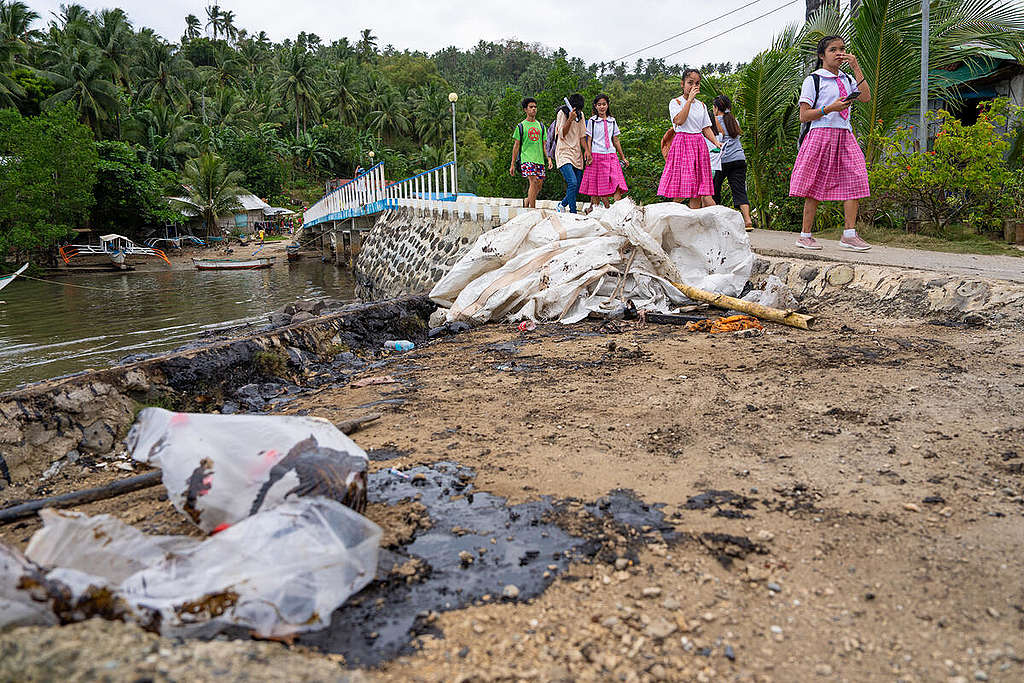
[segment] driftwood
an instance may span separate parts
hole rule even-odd
[[[336,426],[341,432],[347,435],[356,431],[366,424],[381,418],[382,414],[378,412],[373,413],[369,413],[359,417],[337,423]]]
[[[161,471],[155,471],[133,477],[116,481],[104,486],[82,490],[36,500],[13,506],[0,510],[0,526],[32,515],[46,507],[61,508],[108,499],[161,484]]]
[[[77,491],[36,500],[16,505],[0,510],[0,526],[31,516],[45,507],[64,508],[108,499],[160,484],[162,472],[160,470],[117,481],[104,486]],[[381,413],[369,413],[362,416],[337,423],[336,427],[345,434],[351,434],[366,424],[381,418]]]
[[[728,310],[735,310],[761,319],[807,330],[811,329],[815,322],[815,317],[794,312],[769,307],[756,303],[741,300],[737,298],[711,292],[680,283],[672,282],[674,286],[688,298]]]

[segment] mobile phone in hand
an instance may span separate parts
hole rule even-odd
[[[843,102],[850,102],[858,98],[861,93],[858,91],[854,91],[843,98]]]

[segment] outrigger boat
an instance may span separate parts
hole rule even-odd
[[[128,256],[156,256],[170,264],[163,250],[147,247],[138,246],[129,239],[123,236],[114,234],[100,236],[100,245],[66,245],[59,248],[59,253],[66,265],[76,256],[88,254],[98,254],[107,256],[111,261],[113,265],[121,269],[127,269],[125,261]]]
[[[260,269],[272,267],[275,257],[260,257],[237,259],[201,259],[193,258],[192,260],[197,270],[227,270],[250,269]]]
[[[0,290],[4,289],[7,285],[11,283],[15,278],[26,270],[29,264],[25,262],[25,264],[11,274],[0,276]]]

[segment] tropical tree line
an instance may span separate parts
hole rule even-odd
[[[681,66],[656,59],[589,64],[564,52],[520,41],[480,42],[469,51],[450,47],[431,54],[383,45],[371,29],[329,42],[308,31],[280,42],[240,26],[235,12],[210,4],[202,16],[186,15],[181,37],[173,43],[147,28],[137,28],[121,8],[91,12],[77,4],[64,5],[47,23],[21,1],[0,0],[0,104],[27,118],[66,111],[92,134],[100,162],[126,167],[128,155],[145,168],[131,173],[170,195],[197,184],[196,173],[215,174],[228,189],[240,185],[275,203],[299,204],[317,199],[328,177],[349,177],[373,158],[385,161],[389,178],[398,179],[447,161],[452,157],[450,91],[460,94],[455,112],[459,143],[460,190],[516,196],[521,181],[507,177],[511,130],[522,117],[518,104],[523,94],[538,97],[541,120],[548,122],[565,95],[578,90],[589,97],[608,92],[631,164],[628,178],[638,200],[651,200],[661,164],[657,142],[667,126],[667,102],[678,93]],[[703,64],[705,95],[731,94],[744,129],[754,201],[767,221],[770,205],[785,198],[780,179],[795,153],[796,95],[819,36],[842,34],[859,57],[874,94],[871,103],[854,111],[860,135],[887,133],[916,107],[916,80],[920,67],[920,3],[915,0],[865,0],[842,12],[834,2],[822,2],[805,25],[784,30],[765,51],[746,64]],[[1018,56],[1024,28],[1024,14],[1015,0],[932,0],[932,68],[996,47]],[[140,213],[133,226],[160,218],[150,211]],[[558,196],[560,183],[550,181],[542,197]],[[97,197],[87,221],[94,220],[105,198]]]

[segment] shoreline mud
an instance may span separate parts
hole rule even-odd
[[[172,641],[122,624],[92,621],[63,627],[14,629],[0,635],[0,678],[211,679],[222,675],[259,681],[274,673],[320,680],[804,680],[808,679],[1019,680],[1024,674],[1024,598],[1019,589],[1024,443],[1024,333],[1003,306],[1003,284],[991,284],[984,306],[946,311],[902,304],[892,288],[829,283],[827,268],[805,279],[806,291],[796,291],[821,319],[814,333],[770,325],[764,335],[709,335],[661,325],[540,325],[532,333],[497,324],[425,340],[429,304],[421,297],[364,306],[368,334],[345,348],[335,339],[349,310],[271,331],[286,346],[322,349],[293,380],[310,391],[257,401],[264,412],[314,415],[339,422],[371,409],[384,414],[352,437],[370,453],[374,492],[366,515],[386,529],[378,580],[335,613],[335,626],[290,646],[238,640]],[[22,457],[12,484],[0,490],[0,505],[111,481],[131,466],[114,447],[80,457],[40,479],[64,454]],[[188,533],[159,487],[79,508],[89,514],[112,513],[150,533]],[[400,355],[378,351],[395,305],[423,325],[416,350]],[[179,380],[146,378],[186,396],[201,382],[168,360],[145,362]],[[0,541],[22,548],[39,523],[35,518],[0,528]],[[245,401],[232,393],[253,377],[240,375],[200,408]],[[56,402],[61,387],[36,385],[29,389]],[[62,436],[51,435],[23,452],[37,452]],[[130,407],[131,391],[105,378]],[[238,340],[216,346],[226,356]]]

